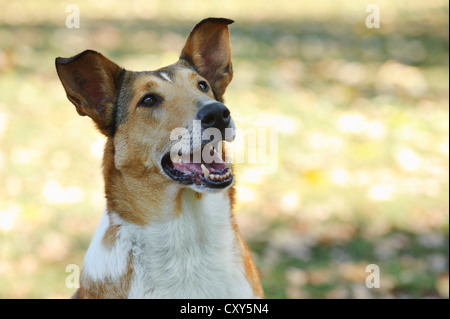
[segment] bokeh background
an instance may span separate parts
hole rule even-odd
[[[236,212],[239,224],[259,267],[266,296],[272,298],[449,298],[449,292],[449,54],[449,8],[446,0],[373,1],[255,1],[226,0],[216,1],[106,1],[16,1],[0,0],[0,298],[68,298],[76,289],[66,287],[67,264],[80,265],[104,208],[103,185],[100,168],[104,140],[87,117],[79,117],[67,98],[54,70],[55,56],[71,56],[88,48],[97,50],[129,70],[149,70],[175,62],[190,30],[201,19],[211,16],[229,17],[237,21],[231,27],[234,78],[225,97],[239,128],[278,128],[278,168],[273,174],[263,174],[257,165],[237,164],[238,203]],[[66,6],[71,3],[78,5],[80,12],[80,28],[66,29]],[[377,264],[380,270],[380,288],[368,289],[365,284],[368,264]],[[380,28],[366,28],[367,4],[377,4],[380,9]]]

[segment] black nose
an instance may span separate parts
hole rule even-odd
[[[216,103],[212,103],[205,106],[197,112],[197,119],[202,121],[201,122],[202,129],[210,128],[213,127],[218,129],[222,132],[229,126],[231,118],[229,109],[221,103],[217,102]]]

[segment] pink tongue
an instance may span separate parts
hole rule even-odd
[[[174,163],[174,168],[185,173],[192,173],[196,172],[201,173],[203,172],[201,168],[201,164],[189,163],[185,163],[181,164],[177,163]]]

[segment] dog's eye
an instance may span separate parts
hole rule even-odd
[[[198,82],[198,86],[199,90],[206,93],[207,91],[208,93],[209,88],[208,84],[204,81],[202,80]]]
[[[139,103],[138,106],[151,107],[153,107],[157,105],[161,100],[161,99],[158,95],[154,94],[148,94],[143,97]]]

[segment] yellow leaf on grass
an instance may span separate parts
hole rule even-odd
[[[314,170],[309,170],[304,173],[304,177],[308,183],[315,185],[319,185],[324,183],[326,179],[325,173],[323,171],[316,169],[312,169]]]

